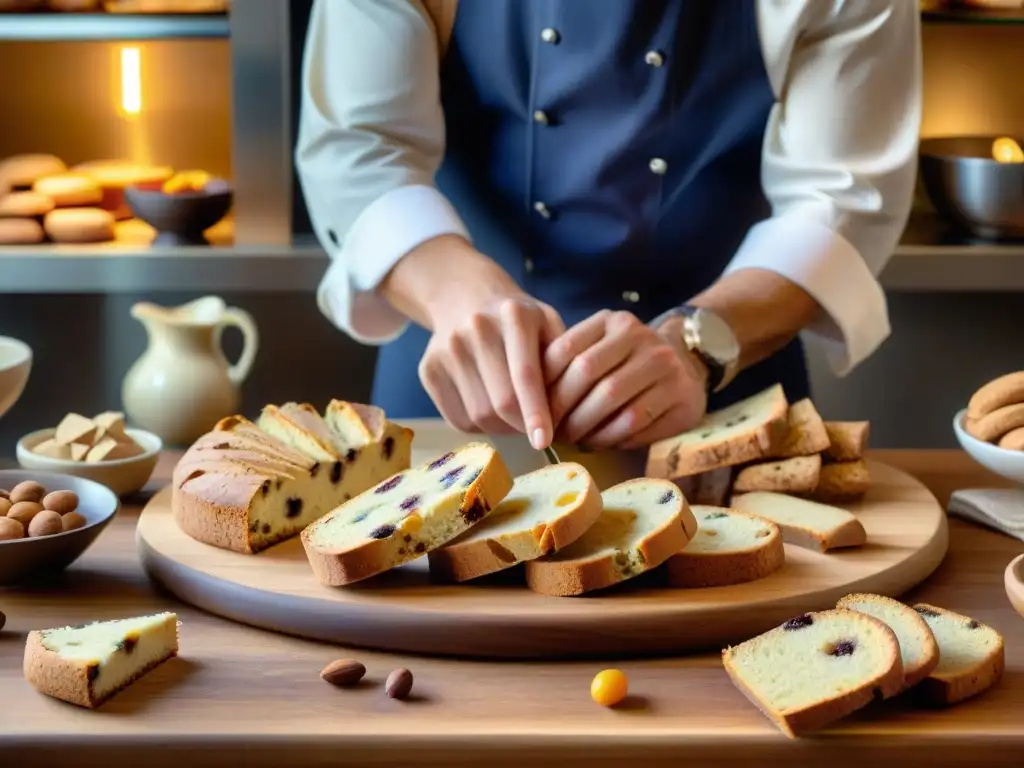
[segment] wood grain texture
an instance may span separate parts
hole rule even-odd
[[[939,564],[947,551],[947,516],[926,488],[904,472],[876,463],[870,467],[874,485],[865,500],[847,506],[862,522],[869,536],[866,546],[820,553],[787,544],[785,565],[764,580],[725,587],[674,590],[665,586],[663,569],[601,592],[574,598],[543,596],[526,588],[521,567],[460,585],[433,585],[425,557],[375,578],[344,588],[323,587],[317,580],[297,538],[252,556],[197,542],[178,528],[170,506],[170,488],[164,489],[144,508],[136,531],[143,565],[158,582],[182,599],[212,613],[253,625],[313,639],[390,651],[449,655],[457,657],[542,658],[621,656],[680,653],[721,647],[746,639],[802,613],[831,607],[849,592],[875,592],[894,597],[924,580]],[[433,457],[414,450],[414,465]]]
[[[1006,636],[1007,671],[1002,683],[982,696],[946,711],[918,710],[901,697],[872,707],[811,739],[789,742],[730,685],[717,653],[615,664],[630,676],[631,698],[622,710],[604,710],[589,700],[589,680],[606,664],[600,661],[499,663],[421,658],[340,648],[251,629],[184,606],[152,586],[137,561],[134,537],[139,508],[127,504],[96,545],[57,582],[17,591],[0,591],[0,607],[9,617],[0,639],[0,764],[88,768],[126,763],[158,768],[321,766],[548,767],[622,768],[628,766],[722,765],[881,766],[1019,765],[1024,749],[1024,620],[1012,610],[1003,588],[1003,569],[1024,547],[1018,540],[957,520],[950,520],[950,552],[935,573],[904,599],[935,604],[977,617]],[[153,612],[176,609],[182,620],[182,657],[159,668],[92,713],[35,694],[21,677],[21,659],[28,630]],[[884,451],[873,457],[920,477],[944,503],[953,489],[1007,484],[980,469],[959,451]],[[330,660],[357,657],[369,669],[365,683],[351,690],[336,689],[319,680],[319,672]],[[382,684],[390,671],[404,665],[416,675],[412,700],[400,702],[385,697]],[[157,471],[156,484],[167,482],[175,456],[167,456]]]

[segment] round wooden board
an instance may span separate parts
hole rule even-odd
[[[316,581],[297,537],[254,556],[234,553],[197,542],[180,531],[172,516],[170,487],[161,491],[145,506],[136,534],[143,563],[152,577],[185,602],[238,622],[313,639],[389,651],[465,657],[518,658],[600,657],[669,654],[720,647],[749,638],[803,612],[833,607],[839,598],[851,592],[873,592],[896,597],[927,578],[941,562],[947,550],[948,534],[945,510],[920,482],[893,467],[871,462],[873,488],[864,500],[847,507],[862,519],[870,540],[864,547],[822,554],[787,545],[785,566],[768,578],[747,584],[707,589],[670,589],[659,586],[655,572],[597,595],[557,599],[532,593],[524,586],[519,568],[459,586],[431,584],[425,558],[355,586],[326,588]]]

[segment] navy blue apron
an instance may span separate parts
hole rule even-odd
[[[447,125],[447,153],[436,182],[462,215],[478,248],[506,269],[528,293],[558,309],[568,327],[604,308],[629,310],[646,322],[704,289],[719,277],[751,226],[771,214],[760,183],[762,141],[774,95],[764,67],[753,1],[674,0],[461,0],[449,49],[442,66],[442,93]],[[418,379],[417,368],[430,334],[414,325],[402,337],[380,349],[372,399],[393,418],[435,417],[439,414]],[[808,395],[808,378],[802,345],[796,340],[774,356],[743,373],[710,403],[712,410],[781,381],[791,402]]]

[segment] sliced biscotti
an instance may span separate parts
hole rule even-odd
[[[814,492],[819,486],[822,464],[820,455],[811,455],[749,465],[738,472],[734,481],[732,489],[734,493],[741,493],[757,491],[768,491],[784,493],[805,494]]]
[[[580,464],[561,463],[546,467],[516,478],[511,491],[487,517],[449,544],[430,552],[428,558],[432,576],[438,581],[461,582],[489,574],[561,550],[584,534],[601,514],[603,506],[600,492],[591,476]]]
[[[683,550],[669,558],[666,564],[667,579],[670,586],[687,588],[724,586],[754,581],[767,577],[783,565],[785,558],[782,535],[777,525],[765,519],[735,510],[709,506],[695,505],[690,508],[697,522],[697,532]]]
[[[1002,678],[1005,667],[1004,639],[996,630],[969,617],[927,604],[915,604],[914,609],[927,623],[934,635],[939,648],[939,663],[925,680],[920,683],[918,690],[928,702],[937,705],[952,705],[986,691]]]
[[[787,417],[787,430],[785,438],[780,447],[773,455],[777,458],[786,458],[819,454],[829,448],[831,442],[824,422],[810,399],[804,398],[790,406]]]
[[[866,531],[861,523],[855,516],[843,509],[820,503],[787,495],[768,492],[755,492],[732,496],[731,507],[769,520],[778,525],[781,530],[784,542],[822,552],[838,548],[861,546],[867,541]]]
[[[865,421],[853,422],[834,422],[825,422],[825,426],[829,439],[829,445],[824,451],[824,458],[828,461],[836,461],[840,462],[855,461],[863,458],[866,451],[870,433],[870,422]]]
[[[851,594],[838,601],[837,607],[861,612],[872,616],[888,625],[896,635],[899,642],[904,676],[904,688],[914,687],[930,674],[940,662],[940,651],[932,630],[919,613],[907,605],[888,597],[872,594]]]
[[[876,696],[876,690],[883,697],[891,696],[903,688],[903,675],[899,644],[896,636],[886,624],[866,614],[844,609],[835,609],[799,616],[761,635],[722,652],[724,667],[737,688],[788,736],[798,737],[823,727],[869,704]]]
[[[689,504],[723,507],[727,504],[732,489],[735,467],[722,467],[710,471],[679,478],[675,481]]]
[[[823,502],[839,503],[856,501],[865,496],[871,487],[871,478],[867,463],[863,460],[823,464],[820,469],[817,486],[808,493],[810,498]]]
[[[95,708],[152,669],[178,653],[178,619],[172,612],[155,615],[30,632],[27,639],[22,671],[27,681],[41,693],[85,708]]]
[[[492,446],[482,443],[472,443],[421,466],[398,473],[326,514],[303,531],[301,539],[311,566],[322,585],[342,586],[363,580],[414,559],[451,541],[488,516],[513,487],[513,480],[503,460]]]
[[[685,547],[696,531],[697,523],[684,497],[674,484],[661,479],[635,479],[613,486],[602,493],[603,511],[594,524],[577,540],[557,553],[527,562],[525,566],[527,584],[534,591],[553,596],[573,596],[611,586],[657,567]]]
[[[649,450],[645,474],[649,477],[674,478],[697,474],[721,467],[743,464],[771,456],[779,449],[786,436],[788,428],[788,404],[781,385],[775,385],[767,390],[718,411],[708,414],[697,427],[680,435],[653,444]]]
[[[259,428],[298,451],[316,460],[326,462],[340,459],[344,454],[345,450],[335,443],[334,436],[317,409],[307,403],[286,403],[280,406],[268,405],[264,407],[258,421]]]

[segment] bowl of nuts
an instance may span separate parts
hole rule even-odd
[[[74,476],[26,470],[1,470],[0,475],[0,586],[8,586],[59,573],[83,554],[114,517],[120,506],[118,498],[109,488],[90,480]]]

